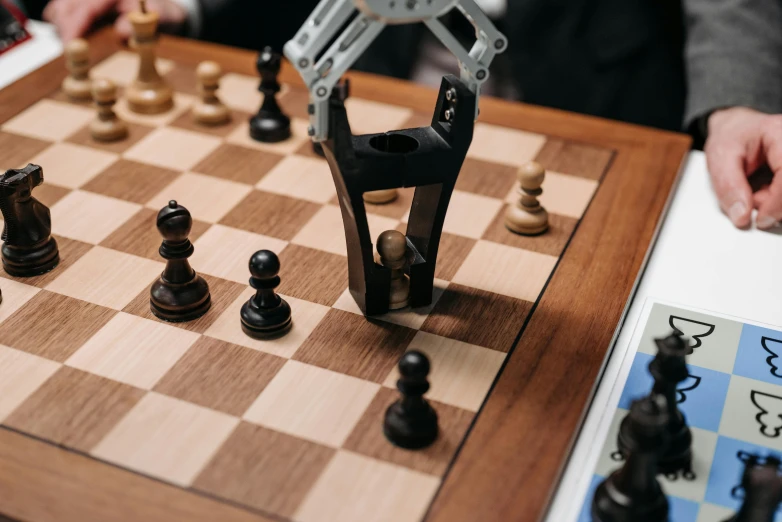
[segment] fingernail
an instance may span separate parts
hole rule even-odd
[[[728,211],[728,216],[734,224],[738,224],[739,220],[745,215],[747,211],[747,207],[745,203],[738,201],[731,206]]]
[[[778,223],[773,217],[769,216],[762,216],[757,219],[757,227],[761,229],[768,229],[773,227]]]

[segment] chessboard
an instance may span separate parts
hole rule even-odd
[[[253,53],[162,37],[157,68],[175,90],[173,110],[146,117],[129,111],[121,93],[136,73],[137,57],[103,32],[92,38],[91,77],[112,79],[121,89],[116,113],[130,125],[128,138],[108,145],[93,141],[87,128],[96,111],[89,103],[72,102],[58,89],[65,72],[60,58],[0,92],[0,167],[18,168],[30,163],[42,165],[45,181],[33,194],[49,208],[62,262],[50,273],[22,280],[0,271],[0,492],[0,512],[27,520],[236,520],[355,521],[480,520],[531,519],[542,513],[648,250],[689,142],[683,136],[489,99],[481,102],[482,112],[445,221],[431,306],[364,318],[348,292],[346,247],[338,202],[327,162],[315,154],[307,134],[307,91],[285,67],[279,103],[292,118],[292,138],[276,144],[255,142],[248,136],[248,119],[261,103]],[[149,312],[149,287],[164,268],[154,216],[171,199],[188,208],[194,218],[192,267],[209,282],[213,304],[207,315],[187,323],[162,323]],[[411,348],[424,352],[432,363],[430,401],[439,415],[441,435],[430,448],[413,452],[392,446],[382,434],[382,413],[396,398],[397,360]],[[348,112],[354,134],[429,124],[436,92],[397,81],[353,73]],[[240,328],[239,308],[250,297],[248,259],[259,248],[277,252],[281,265],[279,293],[292,305],[294,330],[278,340],[249,339]],[[532,238],[512,234],[503,225],[504,208],[516,198],[516,170],[531,159],[548,169],[541,202],[550,213],[550,232]],[[233,110],[230,124],[210,128],[194,122],[190,110],[197,99],[195,66],[207,58],[224,67],[218,96]],[[403,232],[413,192],[403,189],[395,203],[366,206],[372,237],[392,228]]]
[[[741,479],[745,463],[751,455],[763,458],[782,454],[782,380],[778,358],[782,351],[782,331],[723,316],[685,309],[657,302],[649,302],[643,314],[622,372],[623,377],[615,383],[618,400],[613,414],[604,413],[605,439],[595,444],[596,462],[584,482],[586,489],[578,522],[589,522],[591,501],[596,487],[611,472],[622,465],[623,457],[617,450],[617,436],[622,419],[627,415],[631,402],[649,394],[653,383],[648,367],[656,352],[654,341],[676,331],[690,340],[694,352],[688,358],[688,378],[677,386],[678,405],[692,431],[693,464],[691,472],[660,475],[660,482],[669,500],[671,520],[677,522],[711,522],[727,520],[738,510],[744,497]],[[777,510],[776,521],[782,520],[782,514]]]

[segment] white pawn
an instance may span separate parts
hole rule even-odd
[[[380,263],[385,267],[391,269],[391,276],[389,302],[389,310],[396,310],[406,307],[409,303],[410,285],[409,277],[404,273],[407,256],[407,244],[405,235],[398,231],[394,230],[389,230],[380,234],[377,241],[377,249],[380,259]]]
[[[520,186],[518,190],[520,197],[518,202],[509,206],[505,215],[505,226],[513,232],[524,235],[534,235],[544,233],[548,228],[548,213],[539,203],[538,198],[543,192],[541,188],[545,178],[545,171],[541,165],[536,162],[529,162],[518,169],[517,175]]]
[[[217,125],[227,123],[231,117],[230,110],[221,102],[216,93],[219,86],[219,82],[222,72],[219,64],[212,61],[205,61],[200,63],[196,71],[198,82],[198,89],[202,99],[195,105],[192,111],[193,116],[196,122],[208,125]]]
[[[62,81],[62,89],[69,98],[75,101],[86,101],[91,99],[91,83],[89,77],[89,46],[87,41],[83,39],[73,39],[66,45],[64,54],[69,75]]]
[[[92,96],[97,107],[97,118],[90,123],[90,132],[93,139],[103,142],[110,142],[124,139],[128,134],[128,128],[124,121],[120,120],[114,111],[113,107],[117,100],[117,87],[111,80],[105,79],[98,79],[93,82],[92,91]]]

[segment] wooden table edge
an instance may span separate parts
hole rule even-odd
[[[600,227],[614,198],[602,203],[607,186],[626,184],[635,157],[665,153],[670,156],[664,164],[657,184],[648,180],[629,193],[634,197],[647,190],[646,204],[652,211],[653,222],[637,223],[634,229],[622,234],[644,245],[642,255],[623,270],[632,276],[632,283],[619,288],[605,313],[609,319],[601,330],[586,372],[593,379],[583,378],[589,389],[579,388],[582,404],[575,419],[568,419],[572,434],[547,457],[556,463],[544,485],[534,491],[520,492],[526,498],[535,497],[534,508],[509,513],[515,504],[490,496],[477,500],[486,486],[499,479],[504,490],[519,477],[508,481],[505,464],[499,477],[472,474],[471,466],[497,408],[503,408],[504,390],[508,382],[520,376],[528,378],[538,375],[512,370],[524,352],[517,349],[509,356],[507,362],[427,515],[427,520],[452,522],[467,521],[534,520],[541,516],[556,483],[610,344],[629,297],[634,289],[667,202],[669,193],[690,144],[688,137],[674,133],[485,97],[481,102],[481,121],[518,128],[558,138],[616,149],[616,156],[579,227],[579,231],[561,259],[519,343],[523,344],[540,331],[537,318],[546,314],[549,306],[547,295],[551,289],[567,283],[566,267],[577,267],[580,256],[592,247],[596,237],[583,235],[583,228]],[[123,491],[143,492],[145,496],[162,500],[143,516],[145,520],[170,520],[173,512],[167,512],[164,505],[181,506],[190,503],[204,507],[204,512],[221,520],[268,520],[245,509],[118,468],[6,429],[0,429],[0,486],[11,483],[15,489],[0,488],[0,511],[27,520],[85,520],[91,509],[105,508],[98,520],[136,520],[136,515],[123,516],[113,508],[138,497],[122,495]],[[0,123],[7,121],[29,105],[57,89],[65,75],[64,60],[61,56],[0,91]],[[403,106],[428,114],[433,108],[436,91],[403,82],[360,73],[350,73],[354,96]],[[226,72],[254,74],[254,52],[163,36],[159,56],[194,65],[205,58],[219,61]],[[109,28],[91,36],[91,60],[95,64],[123,47]],[[107,480],[118,497],[114,503],[97,502],[90,507],[75,499],[80,494],[87,498]],[[44,491],[38,485],[51,482],[50,475],[69,484],[65,497],[54,497],[51,490]],[[283,69],[281,80],[301,85],[301,79],[287,64]],[[15,455],[26,454],[25,464],[34,471],[23,474]],[[51,510],[59,501],[65,509],[52,518]],[[453,499],[453,494],[462,497],[448,509],[442,508]],[[17,495],[4,494],[2,490],[25,492]],[[621,206],[612,213],[628,212]],[[73,518],[58,515],[70,514],[73,509]]]

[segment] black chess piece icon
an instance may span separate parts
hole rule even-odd
[[[259,339],[267,339],[281,336],[288,332],[292,326],[291,309],[287,302],[275,293],[274,289],[280,285],[279,269],[281,264],[276,254],[268,250],[261,250],[253,254],[249,262],[249,268],[251,273],[250,284],[252,288],[256,289],[257,293],[243,305],[240,312],[242,329],[248,336]]]
[[[703,343],[702,338],[711,335],[715,329],[715,325],[708,323],[682,317],[671,315],[669,318],[669,325],[679,334],[689,338],[693,349],[699,348]]]

